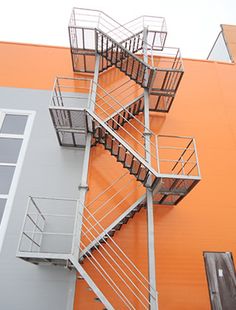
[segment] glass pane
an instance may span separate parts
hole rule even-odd
[[[15,168],[16,167],[6,166],[0,166],[0,194],[8,194],[10,187],[14,172]]]
[[[24,134],[24,132],[28,116],[24,115],[15,115],[7,114],[4,119],[3,124],[1,129],[1,133],[12,134]]]
[[[4,199],[0,198],[0,223],[1,225],[1,220],[3,215],[6,202],[6,199]]]
[[[16,163],[17,161],[20,150],[22,143],[23,140],[22,139],[4,138],[0,138],[0,163]]]

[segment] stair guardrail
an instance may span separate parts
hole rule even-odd
[[[107,228],[122,214],[132,205],[134,204],[138,197],[143,195],[145,191],[141,183],[137,183],[136,179],[127,172],[113,181],[111,176],[111,184],[95,198],[90,202],[86,203],[86,210],[89,210],[89,214],[85,213],[88,220],[91,220],[92,226],[87,228],[86,232],[83,232],[83,237],[87,237],[85,236],[92,231],[95,236],[102,234],[103,230],[101,230],[99,224]],[[96,218],[96,223],[91,219]],[[94,230],[96,227],[96,233]],[[132,215],[134,216],[135,211]]]
[[[70,78],[58,77],[55,82],[52,95],[51,106],[61,111],[60,119],[66,128],[71,129],[67,116],[64,122],[63,115],[64,108],[73,109],[94,106],[96,115],[117,135],[132,147],[145,161],[145,156],[146,150],[144,142],[144,133],[151,135],[151,148],[150,155],[152,159],[152,168],[157,171],[160,175],[173,175],[185,177],[200,177],[200,171],[195,141],[193,137],[162,135],[157,135],[145,127],[142,121],[129,111],[129,107],[125,107],[115,98],[102,87],[96,83],[97,91],[97,96],[95,101],[89,94],[93,88],[93,81],[89,79],[77,78]],[[180,167],[180,161],[185,165],[185,170],[181,169],[177,172],[177,167]],[[185,157],[191,150],[193,155],[189,159]],[[170,164],[176,165],[174,170],[170,169]],[[191,166],[193,168],[191,172],[186,168]],[[180,151],[185,153],[181,157]],[[164,157],[169,155],[169,159]],[[170,144],[168,150],[168,142]],[[172,155],[170,151],[172,149]]]
[[[103,248],[107,256],[109,256],[118,269],[122,272],[123,277],[126,277],[131,284],[133,279],[128,278],[128,275],[121,268],[120,264],[123,264],[135,278],[145,289],[149,294],[152,294],[150,284],[148,280],[140,271],[120,247],[109,234],[103,237],[102,242],[90,231],[90,236],[88,238],[90,242],[95,239],[97,242],[97,244],[95,247],[99,252],[99,247]],[[86,207],[87,206],[82,206],[88,213],[96,223],[99,226],[104,230],[106,229],[99,223],[96,220]],[[90,221],[87,217],[83,215],[84,219],[83,224],[85,227],[85,233],[87,230],[87,224],[84,224]],[[119,262],[115,261],[114,257],[111,256],[108,249],[115,255],[115,258],[119,258]],[[141,293],[142,296],[146,301],[149,305],[149,300]],[[140,291],[134,283],[133,284],[136,289],[140,294]],[[83,243],[81,251],[86,247]],[[107,249],[103,244],[106,243]],[[89,255],[93,255],[90,251]],[[153,296],[154,300],[157,296]],[[138,299],[140,302],[140,297]],[[131,287],[128,288],[131,290]],[[85,255],[88,256],[88,254]]]
[[[96,227],[100,227],[104,231],[105,229],[96,219],[86,206],[83,205],[79,200],[63,198],[35,197],[29,197],[29,202],[19,244],[19,255],[26,258],[33,255],[34,261],[42,261],[56,263],[61,259],[65,260],[75,253],[78,245],[81,251],[87,246],[82,239],[79,245],[75,242],[76,238],[77,221],[81,217],[83,218],[82,231],[87,231],[92,223],[96,223]],[[136,309],[130,299],[130,294],[146,309],[148,309],[148,294],[151,293],[149,282],[146,278],[122,249],[112,238],[108,233],[102,240],[97,238],[91,230],[87,235],[88,242],[96,241],[96,254],[86,252],[85,255],[88,259],[117,295],[120,300],[132,309]],[[79,210],[83,209],[91,216],[89,218]],[[24,244],[25,237],[30,242]],[[104,268],[104,263],[108,264],[109,268]],[[62,242],[64,237],[69,238]],[[52,250],[54,246],[54,251],[49,251],[49,247]],[[113,278],[120,279],[116,282]],[[95,227],[94,232],[97,232]],[[39,242],[39,245],[34,244]]]
[[[88,28],[86,29],[96,28],[101,30],[107,33],[108,35],[113,37],[117,42],[121,42],[125,41],[131,37],[135,36],[136,33],[143,31],[143,27],[149,27],[151,32],[162,33],[162,37],[161,42],[163,45],[167,32],[165,18],[161,17],[147,16],[147,15],[139,17],[122,25],[111,17],[105,13],[99,10],[86,9],[82,8],[73,8],[69,23],[69,28]],[[157,46],[157,40],[153,39],[154,46]]]

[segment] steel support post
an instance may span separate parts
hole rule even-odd
[[[81,182],[79,186],[79,200],[77,208],[78,212],[77,219],[75,235],[74,249],[73,253],[76,258],[79,259],[79,255],[80,243],[82,226],[83,220],[84,204],[86,195],[88,188],[87,180],[88,176],[89,162],[90,157],[91,143],[92,135],[90,132],[87,136],[84,157],[83,166],[82,171]],[[90,107],[90,108],[93,112],[94,109],[94,105],[91,105],[91,102],[95,102],[96,98],[97,85],[99,73],[99,64],[100,58],[99,54],[96,54],[95,69],[93,81],[95,83],[92,83],[91,93],[89,97],[91,99],[89,103]]]
[[[148,264],[150,288],[149,297],[150,306],[150,310],[158,310],[158,303],[156,289],[156,281],[155,258],[155,236],[154,229],[153,206],[153,195],[151,190],[148,188],[146,189],[147,203],[147,213],[148,235]],[[144,88],[144,123],[146,128],[144,134],[145,139],[146,157],[147,162],[151,164],[151,160],[150,133],[146,131],[150,128],[149,105],[149,90]],[[144,27],[143,36],[144,43],[143,47],[144,61],[148,64],[147,43],[147,39],[148,29]]]

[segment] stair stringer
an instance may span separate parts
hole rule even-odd
[[[72,264],[75,268],[85,280],[89,286],[98,297],[105,307],[109,310],[114,310],[113,306],[110,303],[99,288],[97,286],[90,276],[88,274],[77,260],[73,255],[70,255],[69,258]]]
[[[92,123],[94,119],[105,131],[109,133],[111,137],[112,137],[130,153],[140,164],[143,168],[148,170],[147,171],[146,176],[142,183],[143,183],[145,187],[149,187],[153,190],[157,185],[161,179],[159,174],[147,163],[145,159],[144,159],[137,153],[119,136],[105,123],[94,113],[93,112],[86,109],[85,108],[85,112],[92,118],[91,120],[87,119],[88,128],[88,132],[92,133],[94,136],[95,132],[92,128]],[[104,139],[103,137],[97,137],[97,142],[104,145],[105,144]],[[110,151],[112,155],[116,156],[113,152],[113,155],[111,149]]]
[[[116,130],[119,129],[119,125],[118,124],[121,124],[122,126],[127,122],[131,120],[137,115],[138,115],[144,111],[144,95],[142,94],[127,104],[123,107],[118,110],[105,119],[104,122],[108,124],[110,120],[112,123],[112,128]],[[117,123],[115,127],[114,119],[117,121],[118,125]]]
[[[121,226],[122,226],[128,222],[130,214],[135,213],[139,211],[145,204],[146,194],[144,194],[132,205],[126,210],[110,225],[97,237],[81,252],[80,251],[79,258],[80,260],[84,258],[88,252],[89,252],[96,248],[97,244],[106,239],[105,236],[108,236],[113,237],[115,232],[121,228]],[[127,219],[128,218],[127,222],[122,222]],[[131,216],[133,217],[135,215],[134,214]],[[138,209],[135,211],[133,210]]]
[[[116,41],[100,29],[95,29],[96,35],[96,52],[112,64],[122,71],[132,79],[138,84],[145,88],[151,88],[154,81],[155,77],[156,68],[152,67],[127,49],[123,45]],[[104,49],[104,42],[103,38],[106,38],[107,41],[105,43],[106,47]],[[133,60],[131,66],[129,66],[129,59]],[[135,65],[136,67],[137,65],[136,72],[134,72]],[[116,48],[115,53],[112,49]],[[111,46],[108,45],[111,44]]]

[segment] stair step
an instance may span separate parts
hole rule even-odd
[[[119,136],[108,126],[107,122],[102,122],[97,115],[90,111],[87,111],[87,116],[91,118],[93,125],[94,129],[92,133],[97,142],[104,145],[105,149],[109,151],[113,156],[115,156],[117,161],[122,163],[123,167],[129,170],[130,174],[134,175],[137,180],[141,182],[144,186],[153,188],[157,180],[157,176],[155,172],[143,158],[134,150]],[[126,111],[123,111],[123,115],[126,116],[130,112]],[[88,119],[89,124],[90,119]]]
[[[101,302],[100,298],[96,297],[93,299],[97,302]]]
[[[91,250],[87,252],[86,256],[91,257],[92,255],[92,250]]]
[[[116,231],[117,230],[113,229],[109,231],[108,234],[110,237],[113,237]]]
[[[80,280],[84,280],[84,279],[81,275],[77,275],[77,279]]]
[[[127,224],[128,220],[129,222],[129,217],[125,217],[123,220],[123,224]]]
[[[131,78],[138,84],[139,84],[143,87],[147,87],[151,84],[151,80],[153,76],[152,72],[154,69],[148,66],[150,65],[144,63],[142,60],[135,56],[134,52],[135,48],[134,49],[136,39],[134,38],[127,41],[123,43],[123,45],[117,42],[100,30],[96,30],[97,42],[97,51],[103,58],[107,59],[108,62],[105,67],[110,65],[114,65]],[[147,72],[147,82],[144,78]],[[102,60],[102,68],[104,71],[104,65]],[[136,51],[138,48],[137,44]]]
[[[122,226],[123,225],[118,223],[115,227],[116,230],[120,230]]]

